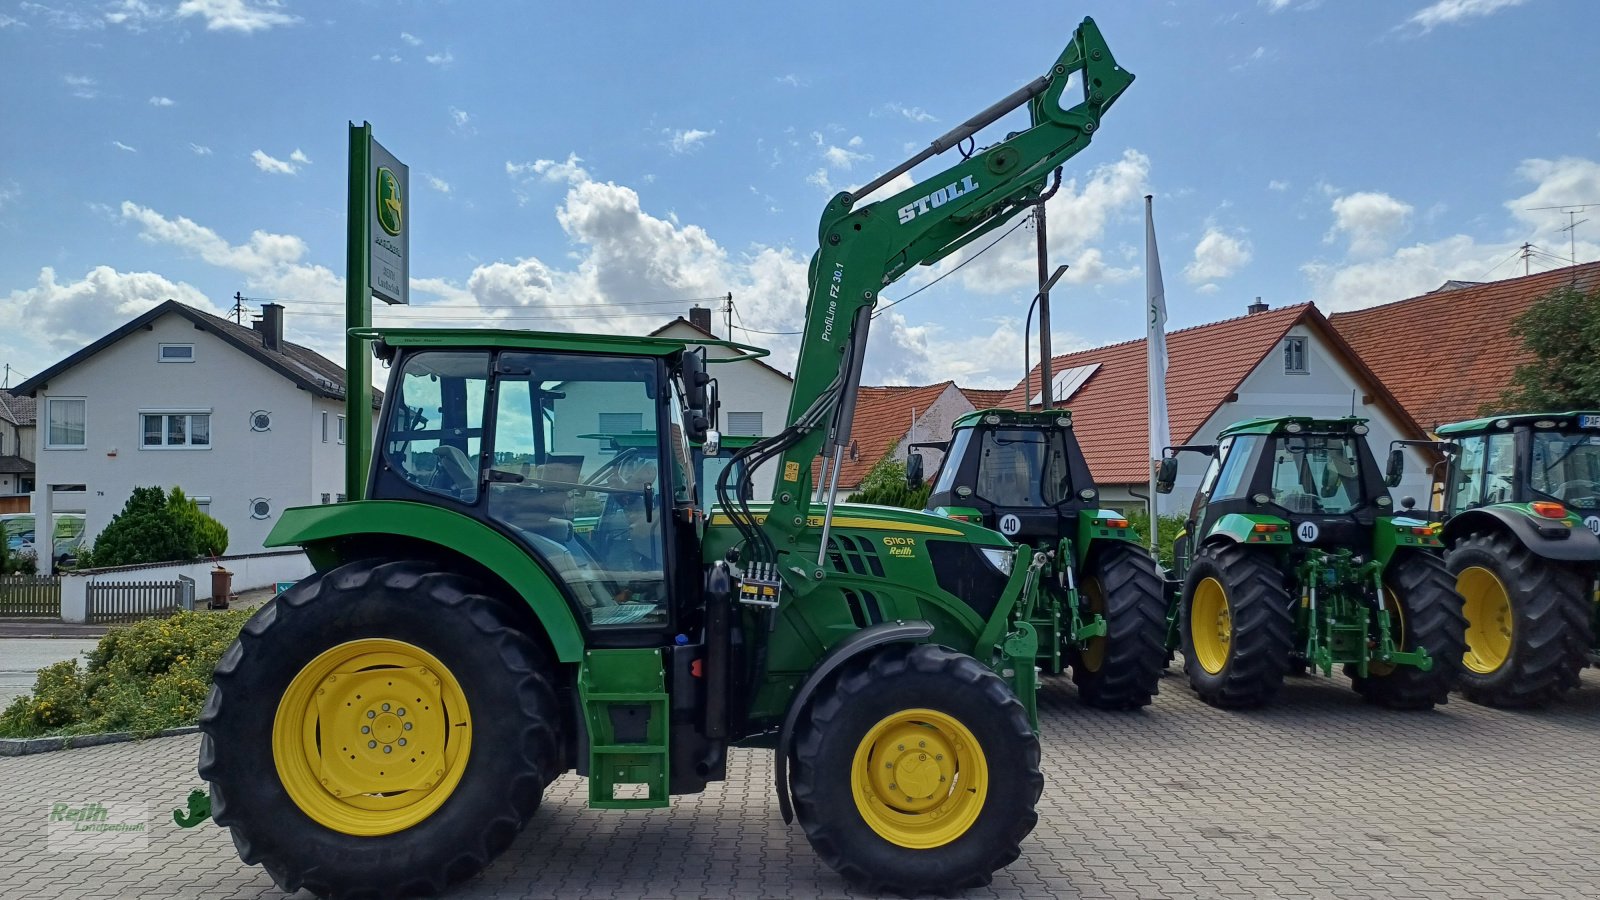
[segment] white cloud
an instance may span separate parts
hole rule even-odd
[[[432,54],[425,56],[425,61],[430,64],[442,67],[447,67],[454,62],[453,52],[446,51],[445,52]]]
[[[692,128],[674,131],[670,130],[666,132],[668,136],[665,146],[672,152],[676,154],[683,154],[699,149],[707,139],[715,135],[715,130],[701,130]]]
[[[793,73],[789,73],[773,78],[777,83],[797,88],[807,86],[810,82]]]
[[[150,105],[158,107],[170,107],[175,105],[175,101],[170,98],[163,96],[152,96],[149,100]]]
[[[105,23],[123,26],[134,32],[142,31],[145,25],[166,18],[170,12],[153,6],[143,0],[120,0],[109,5],[103,15]]]
[[[1250,262],[1252,258],[1252,249],[1248,240],[1228,233],[1214,226],[1207,229],[1195,247],[1192,261],[1184,269],[1185,278],[1192,284],[1199,285],[1230,277]]]
[[[63,81],[72,91],[73,96],[82,99],[95,99],[99,94],[97,87],[97,81],[91,76],[68,74],[63,77]]]
[[[430,174],[425,176],[428,183],[433,189],[441,193],[447,194],[451,193],[451,185],[442,179]]]
[[[1441,25],[1459,24],[1469,19],[1489,16],[1502,10],[1522,5],[1527,0],[1440,0],[1420,10],[1407,19],[1406,24],[1414,26],[1426,33]]]
[[[421,39],[407,32],[401,32],[400,37],[402,41],[411,46],[420,46],[423,42]]]
[[[1564,258],[1571,252],[1565,227],[1569,220],[1557,210],[1538,211],[1536,207],[1556,205],[1578,192],[1585,197],[1600,196],[1600,162],[1568,156],[1557,160],[1529,159],[1518,165],[1515,175],[1533,185],[1526,193],[1503,202],[1509,217],[1498,238],[1485,241],[1463,233],[1399,248],[1386,255],[1338,264],[1315,260],[1301,266],[1320,308],[1331,311],[1360,308],[1410,297],[1434,290],[1447,280],[1477,281],[1523,274],[1524,262],[1518,258],[1522,244],[1529,241],[1537,250]],[[1600,242],[1579,239],[1576,243],[1576,257],[1581,262],[1600,258]],[[1528,264],[1531,271],[1541,271],[1562,264],[1540,254]]]
[[[1269,181],[1267,186],[1269,190],[1280,192],[1286,191],[1291,186],[1289,181],[1285,180],[1274,179]]]
[[[1395,239],[1402,235],[1408,227],[1413,207],[1382,192],[1358,192],[1336,198],[1331,207],[1335,220],[1332,230],[1324,238],[1330,243],[1342,235],[1349,240],[1348,250],[1352,256],[1363,257],[1387,252]]]
[[[472,133],[476,130],[472,124],[472,117],[467,111],[451,106],[448,111],[452,124],[453,129],[459,133]]]
[[[292,163],[277,159],[258,149],[252,152],[251,157],[257,168],[264,172],[275,174],[297,174],[298,166]]]
[[[212,150],[209,146],[199,145],[191,142],[187,145],[195,155],[207,156],[212,154]]]
[[[1266,8],[1269,13],[1276,13],[1281,11],[1289,6],[1292,0],[1260,0],[1260,5]]]
[[[919,107],[909,107],[896,103],[888,103],[881,108],[885,114],[898,115],[912,122],[923,123],[937,122],[938,118]]]
[[[290,155],[290,161],[302,164],[310,164],[311,160],[297,147]]]
[[[0,28],[6,28],[23,24],[20,20],[0,13]]]
[[[101,337],[141,313],[170,298],[213,313],[220,313],[197,288],[182,282],[175,282],[153,272],[120,272],[108,266],[97,266],[77,280],[61,284],[53,267],[42,267],[33,286],[12,291],[0,305],[0,337],[10,362],[24,371],[37,372]]]
[[[3,210],[20,197],[22,193],[20,185],[14,181],[8,179],[0,183],[0,210]]]
[[[862,145],[862,139],[858,136],[854,136],[847,143],[847,147],[841,147],[834,145],[827,145],[822,152],[823,158],[830,167],[839,170],[850,170],[856,162],[868,161],[873,158],[868,154],[862,153],[854,149]]]
[[[117,149],[127,152],[137,153],[137,149],[118,140],[114,140],[110,143]]]
[[[178,18],[203,17],[208,31],[234,31],[249,33],[282,25],[291,25],[300,21],[299,17],[281,11],[282,3],[277,0],[182,0],[175,11]]]

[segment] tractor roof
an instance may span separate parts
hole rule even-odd
[[[1540,427],[1573,427],[1580,416],[1591,416],[1600,421],[1600,412],[1578,410],[1561,412],[1510,413],[1443,425],[1436,429],[1437,434],[1449,436],[1508,430],[1524,425],[1550,422]]]
[[[1293,423],[1299,425],[1298,433],[1349,433],[1356,425],[1365,425],[1368,420],[1360,417],[1344,417],[1332,419],[1324,419],[1304,416],[1257,417],[1234,423],[1221,430],[1218,438],[1244,434],[1268,435],[1290,430],[1285,427]]]
[[[632,336],[489,329],[352,328],[357,336],[379,340],[392,347],[477,348],[544,350],[642,356],[668,356],[682,351],[689,345],[682,339]],[[707,363],[723,363],[769,355],[767,350],[743,343],[720,340],[695,340],[695,345],[719,345],[738,351],[743,355],[726,358],[708,358]]]
[[[999,408],[992,408],[973,411],[959,417],[954,423],[952,427],[956,429],[974,427],[988,416],[996,416],[998,421],[989,424],[1000,424],[1027,427],[1072,427],[1071,410],[1065,409],[1023,411]]]

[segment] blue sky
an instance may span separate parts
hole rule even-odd
[[[831,192],[863,183],[1048,67],[1084,15],[1094,15],[1119,61],[1138,76],[1089,148],[1067,164],[1067,182],[1049,207],[1053,261],[1073,266],[1052,302],[1057,351],[1142,336],[1142,194],[1153,193],[1172,328],[1234,316],[1258,294],[1274,306],[1311,299],[1331,311],[1421,294],[1449,278],[1480,280],[1521,273],[1520,244],[1534,243],[1533,272],[1568,256],[1567,215],[1529,208],[1600,202],[1600,85],[1585,73],[1600,8],[1579,0],[1117,2],[704,4],[188,0],[2,1],[0,29],[0,361],[30,375],[168,296],[221,312],[235,293],[284,301],[290,337],[338,356],[342,291],[347,121],[371,120],[377,138],[411,167],[413,309],[382,312],[378,321],[647,333],[697,299],[732,293],[743,326],[777,333],[799,327],[817,219]],[[1010,386],[1021,376],[1021,321],[1034,277],[1033,236],[1025,229],[879,320],[868,360],[868,382]],[[1600,258],[1600,206],[1578,216],[1578,259]],[[793,358],[795,338],[734,333],[772,346],[780,366]],[[941,273],[921,270],[883,293],[895,299]],[[928,178],[948,164],[942,157],[913,173]]]

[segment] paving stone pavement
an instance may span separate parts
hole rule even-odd
[[[1292,678],[1275,707],[1250,713],[1224,713],[1197,702],[1180,676],[1168,676],[1156,704],[1137,714],[1108,714],[1079,707],[1070,682],[1049,678],[1041,698],[1045,785],[1038,824],[1019,859],[972,897],[1182,898],[1595,898],[1600,892],[1600,671],[1589,670],[1582,688],[1545,712],[1505,712],[1474,706],[1458,698],[1431,714],[1392,713],[1363,705],[1343,679]],[[197,737],[187,736],[0,760],[0,898],[284,898],[261,869],[241,866],[228,836],[212,824],[178,830],[167,813],[194,787]],[[842,881],[818,862],[798,827],[784,828],[775,809],[768,752],[735,751],[727,781],[663,810],[628,813],[585,809],[583,781],[566,776],[553,785],[532,824],[488,871],[449,894],[454,898],[854,897]],[[150,849],[128,857],[50,851],[43,824],[53,802],[128,801],[151,804]]]

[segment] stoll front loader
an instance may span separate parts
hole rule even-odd
[[[1070,410],[1020,411],[993,409],[969,413],[956,421],[927,504],[929,510],[952,519],[979,522],[1044,555],[1044,593],[1031,621],[1039,636],[1038,666],[1054,675],[1070,667],[1081,701],[1102,709],[1136,709],[1150,704],[1166,662],[1167,603],[1156,563],[1123,516],[1099,506],[1098,492],[1078,443]],[[920,480],[921,458],[915,455],[907,464],[912,481]]]
[[[1500,415],[1438,427],[1437,433],[1460,446],[1444,486],[1446,560],[1464,600],[1467,649],[1458,687],[1470,701],[1498,706],[1529,707],[1542,705],[1577,683],[1584,666],[1600,658],[1600,468],[1600,411]]]
[[[1159,468],[1157,491],[1170,493],[1177,472],[1175,452],[1198,451],[1213,456],[1184,527],[1174,544],[1175,571],[1182,584],[1176,620],[1191,686],[1205,702],[1225,708],[1258,707],[1273,699],[1290,669],[1308,667],[1329,675],[1339,663],[1367,701],[1395,709],[1426,709],[1447,701],[1463,656],[1465,622],[1454,583],[1441,559],[1440,523],[1393,514],[1387,486],[1398,483],[1400,471],[1380,474],[1368,445],[1366,420],[1283,417],[1248,420],[1223,429],[1217,445],[1170,447]]]
[[[1083,149],[1133,76],[1117,66],[1093,22],[1086,19],[1050,70],[863,188],[862,197],[1024,105],[1030,122],[940,174],[873,203],[842,192],[828,203],[819,228],[788,426],[738,453],[719,481],[715,515],[694,502],[690,441],[710,437],[704,357],[671,340],[484,330],[357,329],[392,367],[362,501],[285,512],[268,543],[304,547],[317,571],[260,610],[221,659],[202,719],[201,776],[211,785],[210,808],[249,863],[261,863],[281,887],[335,896],[392,897],[434,893],[479,871],[529,823],[550,780],[576,768],[595,808],[659,807],[725,776],[729,746],[773,748],[777,805],[786,821],[797,817],[820,860],[865,887],[914,894],[979,886],[1018,856],[1043,786],[1034,720],[1036,635],[1030,624],[1042,559],[982,526],[905,510],[813,504],[810,468],[818,454],[835,467],[845,451],[872,310],[882,290],[916,265],[937,262],[1031,208],[1062,163]],[[626,414],[659,436],[655,454],[600,484],[585,478],[610,458],[601,451],[599,414]],[[755,504],[727,473],[756,471],[764,460],[777,467],[771,501]],[[1060,103],[1072,75],[1084,94],[1070,109]],[[580,506],[595,518],[587,537],[572,525]],[[496,464],[525,454],[535,461],[525,473]]]

